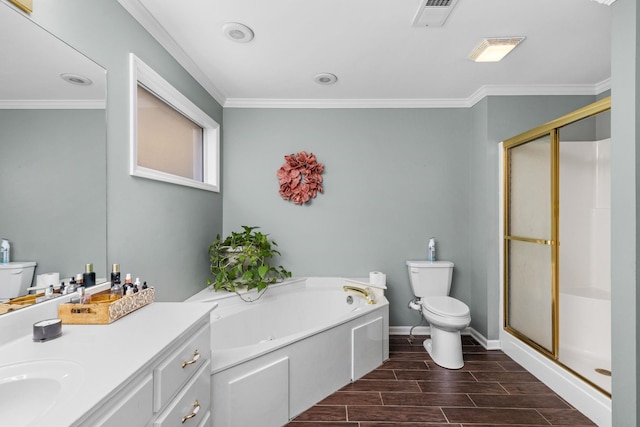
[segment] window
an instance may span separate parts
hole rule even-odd
[[[219,188],[219,125],[211,118],[133,54],[131,54],[131,98],[130,175],[173,183],[218,192]]]

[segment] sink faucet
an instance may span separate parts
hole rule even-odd
[[[370,304],[376,304],[376,302],[375,295],[371,289],[367,287],[363,289],[358,287],[346,285],[344,285],[342,289],[346,292],[350,292],[349,291],[357,293],[363,296],[369,305]]]

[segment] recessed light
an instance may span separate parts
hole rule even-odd
[[[92,84],[92,80],[84,76],[76,74],[69,73],[65,73],[60,75],[61,78],[69,83],[77,85],[86,86],[90,85]]]
[[[245,43],[251,41],[254,37],[254,32],[247,26],[243,24],[239,23],[225,23],[222,28],[225,35],[231,40],[236,42]]]
[[[337,82],[338,79],[336,75],[329,73],[318,73],[314,78],[315,82],[322,85],[331,85]]]
[[[468,57],[475,62],[496,62],[501,60],[519,44],[526,38],[524,37],[503,37],[501,38],[484,38],[473,50]]]

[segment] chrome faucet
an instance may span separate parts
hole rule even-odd
[[[376,304],[376,302],[375,295],[371,289],[367,287],[363,289],[358,287],[346,285],[344,285],[342,289],[346,292],[354,292],[359,294],[363,296],[369,305],[370,304]]]

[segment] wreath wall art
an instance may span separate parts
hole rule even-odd
[[[280,186],[279,193],[284,200],[291,200],[294,204],[301,205],[308,202],[313,198],[315,198],[318,192],[323,192],[322,180],[323,164],[318,162],[314,154],[302,151],[298,153],[284,156],[285,162],[277,172]]]

